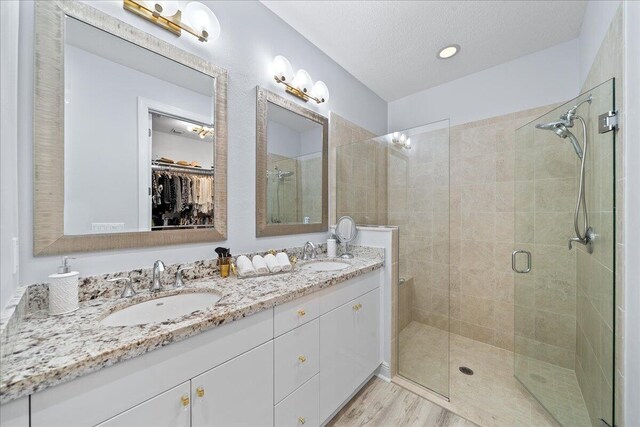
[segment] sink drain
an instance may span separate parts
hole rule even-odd
[[[464,374],[467,375],[473,375],[474,373],[475,372],[471,369],[465,366],[461,366],[463,367],[459,367],[459,371]]]

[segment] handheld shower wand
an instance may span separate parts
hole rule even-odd
[[[561,138],[566,139],[568,138],[572,145],[574,150],[581,161],[580,170],[579,188],[574,215],[574,228],[576,236],[569,239],[568,246],[571,251],[574,241],[585,245],[589,253],[593,253],[593,241],[595,234],[593,230],[589,225],[588,211],[586,206],[585,185],[585,171],[588,143],[586,122],[582,117],[576,114],[578,107],[585,103],[591,103],[592,99],[591,94],[589,97],[577,104],[560,117],[560,121],[538,124],[536,124],[535,128],[546,130],[551,130]],[[572,128],[575,119],[579,120],[582,126],[583,143],[581,147],[576,137],[568,128]],[[581,208],[582,210],[584,232],[581,231],[579,224],[579,218]]]

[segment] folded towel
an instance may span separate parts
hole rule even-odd
[[[267,254],[264,258],[264,260],[268,268],[271,273],[277,273],[281,271],[282,269],[278,262],[276,258],[273,254]]]
[[[252,259],[252,263],[255,270],[258,274],[265,274],[269,273],[269,270],[267,266],[263,257],[259,255],[255,255]]]
[[[286,253],[282,252],[276,254],[276,259],[281,268],[281,271],[290,271],[292,270],[292,266]]]
[[[243,255],[238,257],[236,261],[236,265],[238,272],[239,276],[252,276],[256,274],[256,272],[250,259]]]

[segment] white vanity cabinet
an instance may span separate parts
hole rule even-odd
[[[98,425],[98,427],[189,427],[191,410],[190,405],[190,383],[186,382],[159,395],[128,410]]]
[[[192,427],[272,426],[273,421],[273,342],[270,341],[191,380],[192,412]]]
[[[84,426],[117,427],[121,426],[190,427],[274,426],[315,427],[324,424],[375,371],[380,363],[380,295],[381,271],[375,271],[233,322],[90,374],[31,395],[28,420],[31,427]],[[19,406],[23,399],[3,406],[3,410]],[[3,427],[5,419],[20,422],[3,414]]]
[[[380,302],[378,289],[374,289],[350,301],[320,317],[320,418],[325,421],[338,409],[377,368],[380,364],[379,331]]]

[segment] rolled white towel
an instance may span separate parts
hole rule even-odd
[[[292,266],[286,253],[282,252],[276,254],[276,259],[281,268],[281,271],[290,271],[292,270]]]
[[[236,266],[238,270],[238,274],[242,276],[252,276],[256,274],[256,272],[250,259],[243,255],[237,258],[236,262]]]
[[[267,254],[264,258],[264,260],[268,268],[271,273],[277,273],[281,271],[282,269],[277,260],[275,256],[271,254]]]
[[[269,270],[267,266],[263,257],[259,255],[255,255],[252,259],[252,263],[255,270],[258,274],[265,274],[269,273]]]

